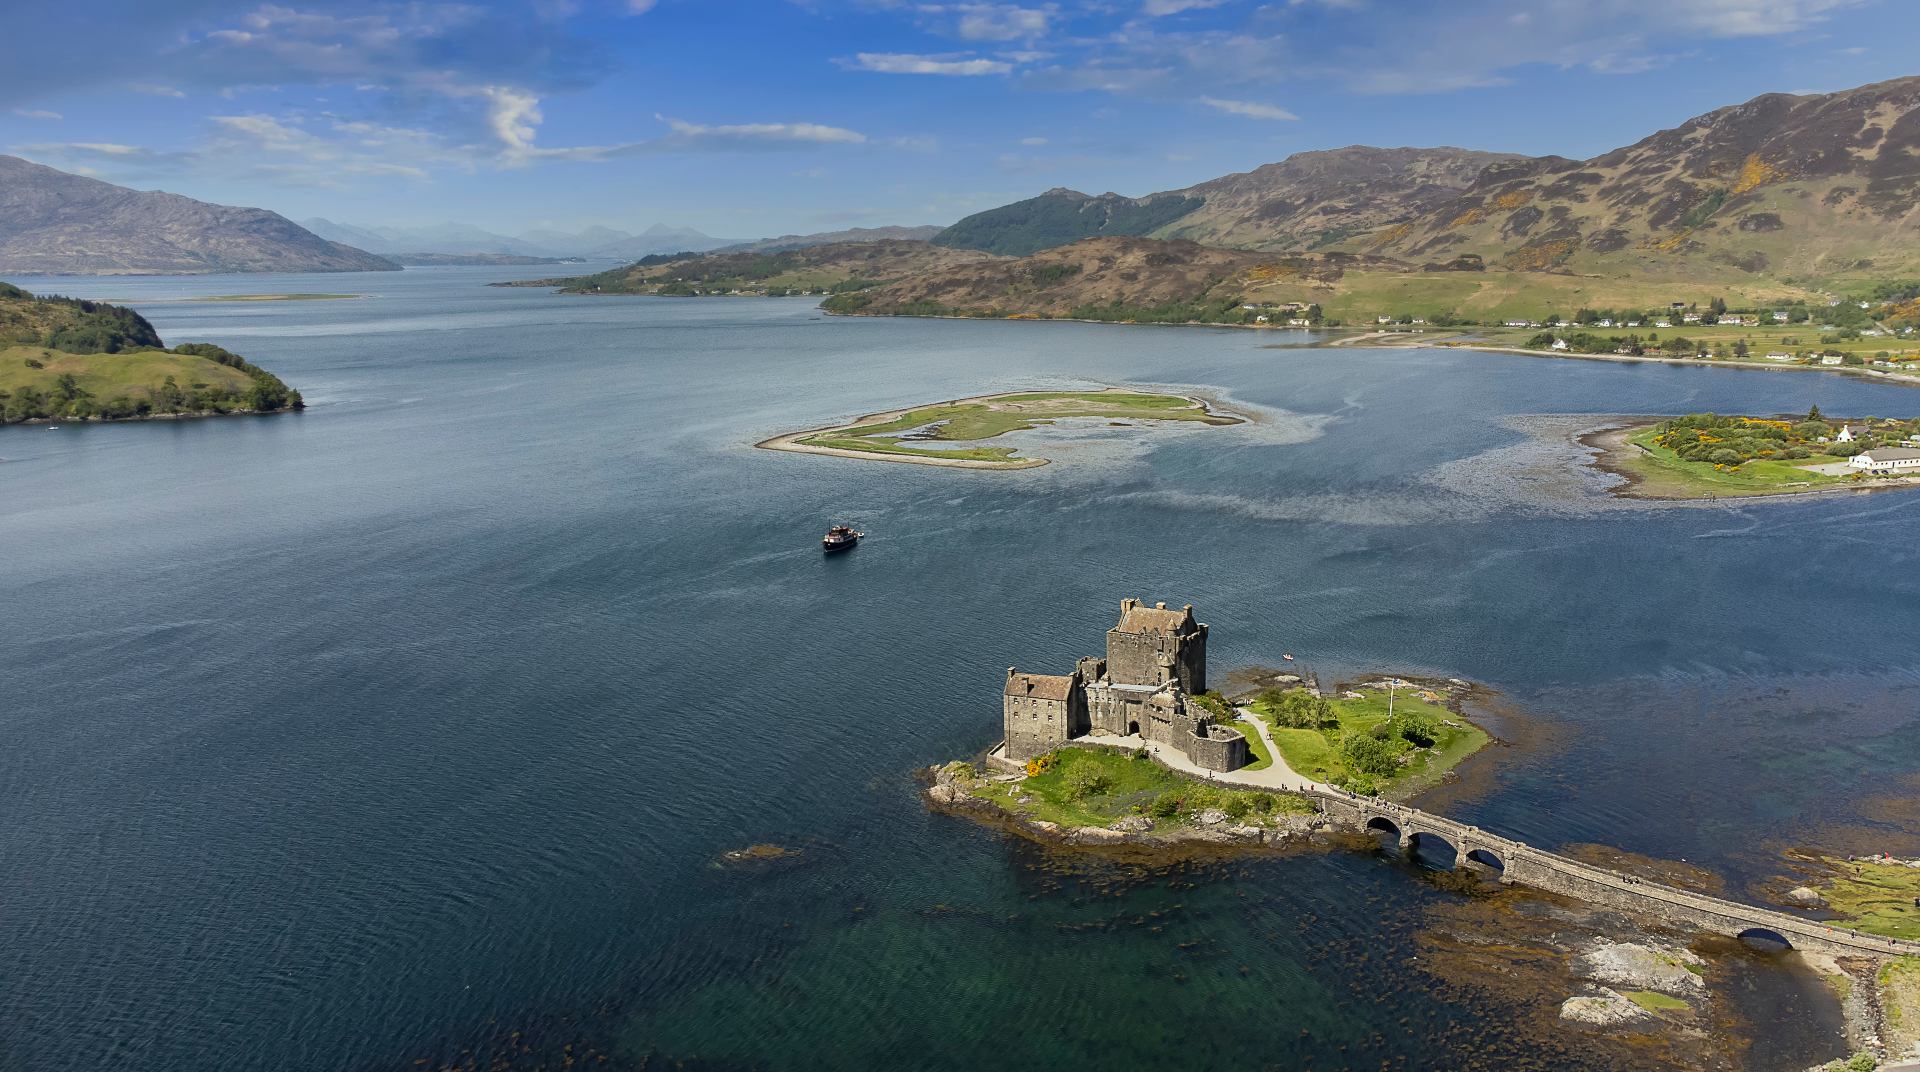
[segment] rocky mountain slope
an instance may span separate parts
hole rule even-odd
[[[60,171],[11,156],[0,156],[0,272],[23,274],[152,274],[245,272],[369,271],[398,269],[394,264],[363,250],[325,240],[271,211],[210,204],[175,194],[137,191]]]
[[[1349,271],[1416,273],[1411,266],[1377,257],[1340,253],[1287,255],[1204,246],[1190,241],[1111,236],[1089,239],[1015,260],[995,258],[909,275],[882,286],[834,296],[825,305],[833,312],[879,315],[947,315],[1171,321],[1216,320],[1230,308],[1239,320],[1239,307],[1275,283],[1297,288],[1331,287]]]
[[[1494,165],[1456,198],[1350,244],[1350,248],[1420,259],[1478,253],[1492,266],[1517,270],[1723,278],[1754,276],[1829,281],[1890,278],[1920,272],[1920,78],[1915,76],[1824,95],[1770,94],[1704,115],[1588,161],[1547,158]]]
[[[1299,153],[1249,172],[1224,176],[1175,193],[1203,201],[1200,207],[1153,233],[1159,237],[1187,238],[1209,244],[1268,250],[1322,249],[1428,211],[1457,197],[1490,165],[1526,159],[1512,155],[1450,148],[1382,148],[1352,146],[1340,149]]]
[[[1327,247],[1428,210],[1467,189],[1487,165],[1521,158],[1452,148],[1390,149],[1355,146],[1342,149],[1301,153],[1245,173],[1229,175],[1187,188],[1132,198],[1110,193],[1094,197],[1062,188],[965,218],[932,239],[939,244],[1019,256],[1090,237],[1115,235],[1184,238],[1222,247],[1273,250],[1307,250]]]
[[[725,247],[724,252],[771,252],[831,244],[888,240],[929,241],[943,230],[939,225],[920,226],[887,226],[867,228],[855,228],[802,235],[791,234]]]
[[[835,243],[768,252],[726,251],[693,255],[665,254],[647,257],[633,264],[588,276],[522,281],[502,285],[527,286],[558,286],[568,293],[704,294],[745,292],[825,291],[836,287],[863,286],[910,276],[931,275],[969,264],[997,259],[980,251],[941,248],[924,241],[884,240],[863,242]]]

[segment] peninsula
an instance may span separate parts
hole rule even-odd
[[[1135,392],[1118,387],[1095,391],[1018,392],[978,396],[920,407],[869,414],[847,424],[790,433],[765,440],[755,445],[767,449],[841,457],[973,469],[1022,469],[1048,464],[1048,458],[1019,457],[1015,446],[964,446],[1074,418],[1104,418],[1111,425],[1179,421],[1219,427],[1244,423],[1245,418],[1215,410],[1201,399],[1179,395]]]
[[[168,349],[150,323],[131,309],[98,302],[55,297],[37,297],[17,287],[0,282],[0,424],[40,421],[124,420],[157,417],[280,412],[305,408],[301,395],[271,373],[217,345],[190,342]]]
[[[1758,417],[1698,413],[1663,419],[1650,419],[1597,430],[1580,437],[1581,444],[1596,452],[1592,465],[1624,480],[1613,492],[1624,497],[1666,500],[1742,497],[1915,487],[1920,484],[1920,421],[1868,417],[1838,420],[1824,418],[1816,406],[1802,417]]]

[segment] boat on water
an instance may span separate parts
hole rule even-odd
[[[824,553],[832,553],[852,549],[864,534],[846,525],[833,525],[821,540]]]

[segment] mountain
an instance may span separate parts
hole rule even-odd
[[[702,294],[817,292],[860,288],[911,276],[928,275],[996,258],[983,252],[942,248],[923,241],[884,240],[816,245],[780,251],[721,251],[702,254],[658,254],[627,266],[592,275],[496,284],[511,286],[556,286],[568,293],[695,295]]]
[[[1112,193],[1093,196],[1057,187],[1033,198],[968,216],[939,233],[931,241],[937,245],[986,251],[1007,256],[1020,256],[1095,236],[1110,235],[1145,236],[1203,206],[1203,200],[1177,193],[1156,194],[1143,198],[1130,198]]]
[[[920,226],[886,226],[871,228],[856,228],[803,235],[792,234],[724,247],[726,252],[770,252],[803,248],[810,246],[856,242],[865,242],[886,240],[929,241],[944,229],[936,225]]]
[[[1062,188],[965,218],[932,239],[939,244],[1019,256],[1101,234],[1185,238],[1222,247],[1279,250],[1322,248],[1424,212],[1467,189],[1487,165],[1524,158],[1452,148],[1351,148],[1300,153],[1278,162],[1181,189],[1132,198],[1110,193],[1095,197]]]
[[[631,260],[659,254],[686,252],[703,252],[740,244],[743,240],[712,237],[697,230],[657,224],[637,235],[589,249],[583,253],[587,256]]]
[[[1452,148],[1382,148],[1354,146],[1332,150],[1304,152],[1248,172],[1225,176],[1173,193],[1202,201],[1202,205],[1154,233],[1160,237],[1186,238],[1209,244],[1243,248],[1281,250],[1325,248],[1432,209],[1466,191],[1488,166],[1527,158]]]
[[[1516,270],[1730,279],[1770,277],[1834,282],[1920,274],[1920,77],[1909,77],[1824,95],[1770,94],[1708,113],[1587,161],[1547,158],[1495,164],[1455,198],[1354,243],[1353,247],[1416,259],[1478,254],[1491,266]]]
[[[466,224],[450,222],[403,227],[395,226],[361,226],[338,223],[321,217],[302,221],[303,225],[318,234],[336,241],[347,242],[384,255],[425,251],[462,254],[506,254],[538,257],[554,255],[552,251],[524,241]]]
[[[1149,321],[1221,320],[1229,309],[1237,323],[1246,293],[1257,290],[1262,281],[1283,279],[1290,284],[1326,285],[1355,268],[1405,272],[1414,270],[1397,262],[1350,254],[1285,255],[1205,246],[1195,242],[1114,235],[1087,239],[1017,259],[991,258],[915,273],[874,288],[835,295],[825,305],[832,312],[889,315],[946,315],[991,317],[1113,319]]]
[[[216,205],[169,193],[138,191],[63,172],[15,157],[0,155],[0,271],[23,274],[155,274],[245,272],[316,272],[396,270],[397,266],[364,250],[327,240],[267,210]]]

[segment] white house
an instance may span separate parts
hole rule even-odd
[[[1693,324],[1701,322],[1701,314],[1695,313],[1687,313],[1682,316],[1683,323]]]
[[[1770,352],[1765,355],[1765,360],[1776,361],[1789,361],[1793,359],[1793,355],[1789,353],[1779,352]]]
[[[1300,317],[1288,318],[1287,324],[1291,327],[1309,327],[1311,323],[1308,318]]]
[[[1850,467],[1858,471],[1876,473],[1911,472],[1920,473],[1920,450],[1905,448],[1883,448],[1874,449],[1855,456],[1849,462]]]
[[[1654,326],[1658,328],[1668,328],[1672,326],[1671,321],[1663,319],[1655,321]]]
[[[1789,321],[1789,313],[1782,311],[1772,311],[1771,316],[1775,322],[1783,323]]]
[[[1385,315],[1380,315],[1376,317],[1376,324],[1384,325],[1392,322],[1392,317]]]
[[[1595,322],[1600,327],[1610,327],[1614,326],[1614,321],[1610,318],[1602,318]]]
[[[1551,349],[1557,351],[1565,351],[1569,348],[1566,340],[1561,338],[1555,338],[1551,345]]]
[[[1530,326],[1529,322],[1524,320],[1508,320],[1504,322],[1504,326],[1511,328],[1522,328]]]
[[[1266,324],[1270,322],[1270,316],[1263,314],[1258,314],[1254,319],[1255,324]]]
[[[1851,442],[1855,438],[1850,428],[1850,424],[1843,424],[1843,427],[1835,438],[1837,442]]]
[[[1835,354],[1827,354],[1821,356],[1821,364],[1825,366],[1837,366],[1843,364],[1843,356]]]

